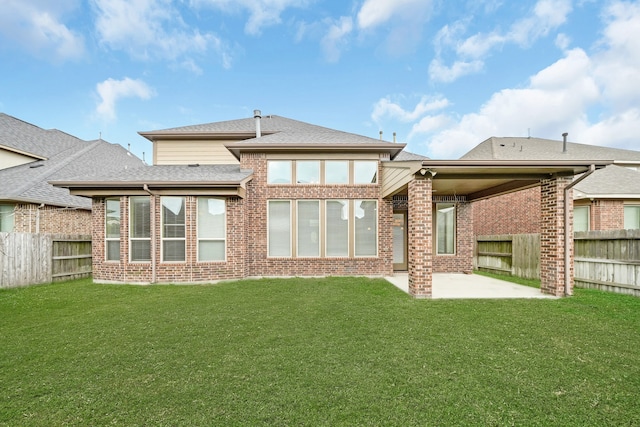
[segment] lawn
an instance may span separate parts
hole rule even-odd
[[[640,425],[640,299],[588,290],[577,290],[574,297],[557,300],[414,300],[383,280],[353,278],[242,281],[202,286],[152,286],[96,285],[84,280],[0,292],[0,425],[173,425],[318,425],[399,426],[450,425]]]

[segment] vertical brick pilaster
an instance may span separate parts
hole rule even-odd
[[[408,252],[409,294],[417,298],[431,298],[432,292],[432,181],[428,179],[414,179],[408,185],[408,240],[409,248]]]
[[[565,294],[565,274],[569,274],[569,294],[573,286],[573,238],[569,239],[569,264],[565,271],[565,238],[564,203],[564,188],[571,182],[571,178],[554,178],[542,180],[541,193],[541,237],[540,260],[541,292],[561,296]],[[568,196],[569,202],[569,211],[572,212],[573,201],[571,191]],[[571,215],[568,225],[569,233],[572,233],[572,220]]]

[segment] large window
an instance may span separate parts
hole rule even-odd
[[[355,243],[355,256],[377,256],[377,201],[369,200],[354,200]]]
[[[624,207],[624,229],[640,229],[640,205],[629,205]]]
[[[349,161],[341,161],[325,161],[325,184],[349,184]]]
[[[130,241],[130,257],[131,261],[136,261],[147,262],[151,260],[151,250],[150,233],[151,229],[150,220],[150,198],[147,196],[136,196],[130,198],[130,233],[129,237]]]
[[[223,199],[204,197],[198,197],[198,261],[224,261],[226,252],[225,248],[226,240],[226,213],[225,200]]]
[[[349,254],[349,205],[347,200],[328,200],[326,203],[326,220],[325,224],[326,248],[326,257],[347,257]]]
[[[121,219],[120,208],[120,199],[107,199],[105,206],[106,210],[105,215],[105,243],[106,261],[120,261],[120,223]]]
[[[296,161],[296,184],[320,184],[320,161],[315,160],[313,161]]]
[[[185,197],[161,197],[162,215],[162,257],[163,261],[174,262],[185,261],[185,241],[186,237],[185,216]]]
[[[299,200],[297,203],[297,256],[302,257],[320,257],[320,201]]]
[[[589,217],[589,206],[574,206],[574,219],[573,226],[574,232],[588,231],[590,222]]]
[[[0,204],[0,232],[12,232],[14,228],[14,205],[6,204]]]
[[[268,202],[268,255],[272,257],[291,257],[291,201],[272,200]]]
[[[436,214],[437,237],[437,254],[455,254],[455,248],[456,212],[455,203],[438,203],[436,206],[437,216]]]
[[[292,161],[286,160],[269,160],[267,163],[267,182],[270,184],[291,184],[292,170]]]
[[[376,161],[354,161],[354,184],[374,184],[377,182],[378,162]]]

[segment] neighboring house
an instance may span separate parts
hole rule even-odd
[[[142,283],[188,283],[261,276],[393,275],[397,271],[408,271],[409,292],[416,297],[430,297],[433,272],[471,272],[473,262],[472,201],[538,184],[549,201],[541,206],[538,214],[547,225],[541,251],[542,291],[558,295],[572,292],[571,266],[562,257],[568,243],[562,213],[563,190],[573,175],[604,166],[608,162],[576,161],[435,161],[402,150],[405,145],[334,130],[278,116],[262,116],[256,110],[255,117],[140,133],[153,143],[153,165],[114,174],[94,174],[75,179],[54,181],[54,185],[69,189],[73,195],[93,197],[93,273],[95,282]]]
[[[98,170],[113,171],[143,166],[142,162],[122,147],[102,140],[84,141],[58,130],[46,130],[0,112],[0,232],[60,233],[65,234],[91,234],[91,200],[87,198],[71,195],[67,189],[54,187],[48,183],[49,180],[62,179],[93,173]]]
[[[460,158],[466,160],[604,160],[613,161],[612,165],[596,171],[575,185],[573,192],[574,205],[573,214],[574,231],[626,229],[640,229],[640,151],[627,150],[536,138],[503,138],[493,137],[486,140]],[[540,233],[540,220],[539,215],[541,199],[539,185],[529,189],[499,197],[474,203],[474,235],[515,234]]]

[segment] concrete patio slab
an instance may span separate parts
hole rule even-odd
[[[432,292],[432,299],[480,299],[517,298],[536,298],[557,299],[554,296],[543,294],[538,289],[488,277],[474,274],[461,274],[433,273]],[[395,273],[394,276],[385,277],[389,282],[408,294],[408,273]]]

